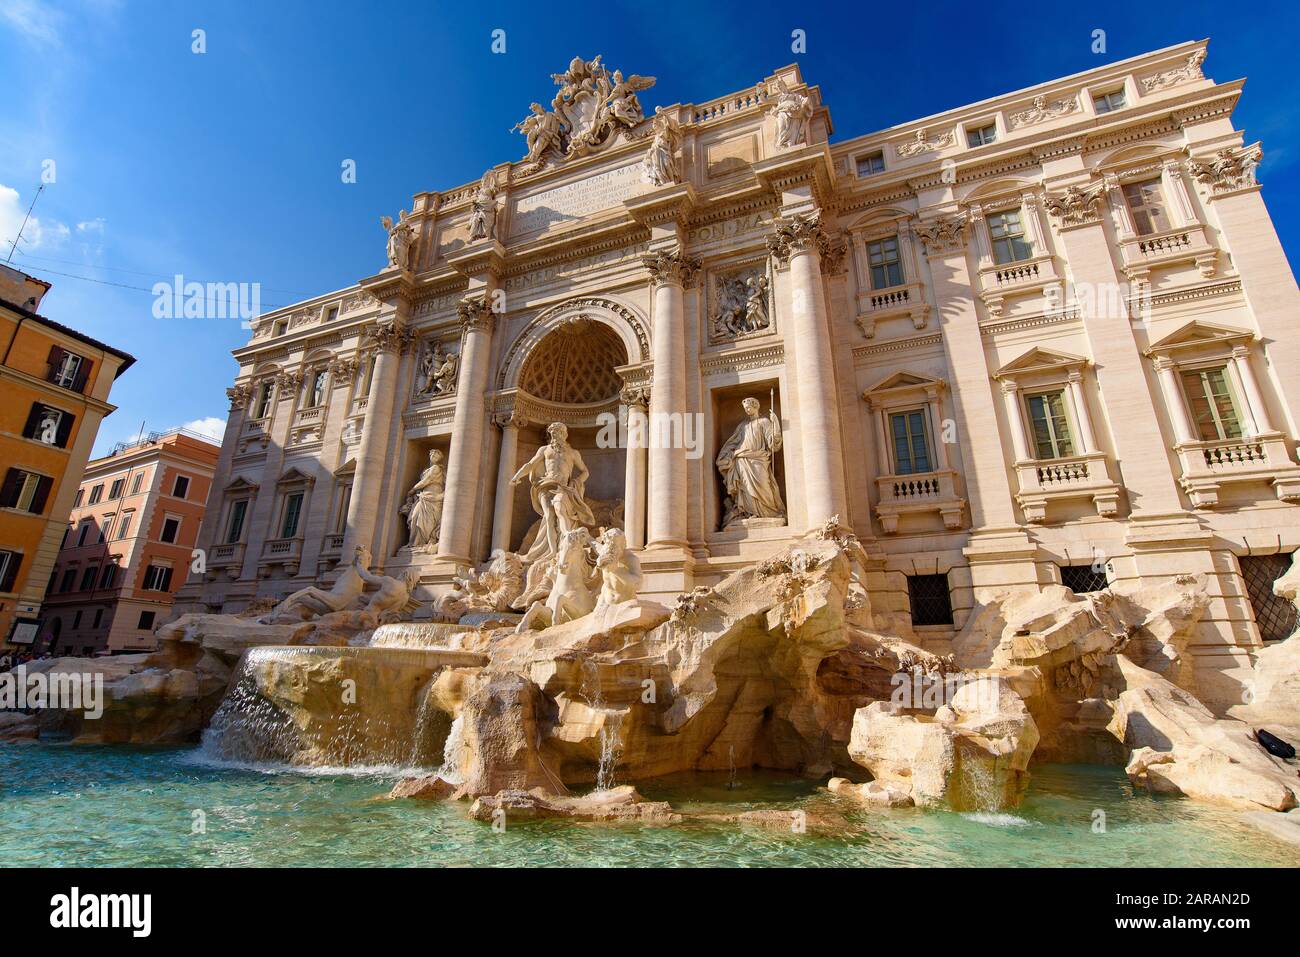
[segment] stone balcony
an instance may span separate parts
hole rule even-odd
[[[866,338],[874,338],[877,322],[886,319],[900,317],[910,318],[916,329],[924,328],[928,321],[930,308],[925,296],[924,287],[919,283],[910,283],[883,289],[862,291],[857,294],[857,305],[858,313],[855,321]]]
[[[1181,484],[1196,509],[1214,508],[1219,504],[1219,490],[1224,483],[1254,483],[1271,485],[1280,501],[1300,504],[1300,467],[1292,461],[1286,438],[1279,433],[1266,433],[1254,437],[1228,440],[1183,442],[1174,447],[1182,466]]]
[[[1196,223],[1146,235],[1121,238],[1120,246],[1124,272],[1133,283],[1148,282],[1152,269],[1189,262],[1194,263],[1204,278],[1212,277],[1217,269],[1218,251],[1208,240],[1206,230],[1202,224]]]
[[[884,475],[877,478],[878,504],[874,507],[883,532],[888,535],[897,534],[900,517],[907,514],[939,513],[946,530],[962,528],[965,502],[957,493],[956,472],[950,469],[931,472],[903,475]]]
[[[1092,500],[1099,516],[1110,517],[1117,513],[1120,488],[1110,476],[1104,453],[1095,452],[1048,460],[1030,460],[1017,462],[1015,466],[1019,489],[1017,499],[1028,523],[1036,524],[1046,522],[1048,506],[1052,503],[1087,498]]]
[[[209,551],[206,568],[209,579],[214,579],[218,573],[223,572],[232,580],[238,579],[242,568],[245,552],[245,543],[230,543],[213,546]]]
[[[266,578],[274,567],[279,566],[290,576],[297,574],[302,550],[302,539],[290,538],[268,539],[263,546],[262,554],[259,560],[259,573]]]
[[[1062,285],[1063,278],[1053,256],[1042,255],[1019,261],[1003,264],[986,264],[979,269],[979,295],[992,317],[997,318],[1003,314],[1006,299],[1017,296],[1039,294],[1048,287]]]

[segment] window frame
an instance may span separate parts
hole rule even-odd
[[[860,154],[854,157],[855,173],[859,179],[877,175],[886,171],[884,150],[877,150],[871,152]],[[874,166],[874,160],[879,160],[879,168],[869,168],[864,174],[863,167],[864,161],[869,167]]]
[[[928,406],[923,405],[912,408],[889,409],[884,413],[888,424],[887,435],[890,443],[892,475],[923,475],[935,473],[936,469],[929,410]],[[927,468],[919,469],[915,467],[916,436],[911,431],[911,416],[920,416],[921,432],[919,437],[925,454]],[[899,455],[899,436],[895,427],[895,420],[902,420],[906,433],[905,437],[908,443],[909,468],[905,471],[899,467],[903,464]]]
[[[1023,392],[1023,402],[1026,413],[1026,421],[1035,461],[1048,461],[1078,457],[1077,424],[1073,420],[1069,389],[1062,387],[1045,386]],[[1047,414],[1044,419],[1047,429],[1051,455],[1044,456],[1035,425],[1033,400],[1056,397],[1060,403],[1059,415],[1045,406]],[[1069,451],[1061,451],[1062,437],[1058,435],[1054,421],[1057,417],[1063,422],[1065,431],[1064,441],[1069,447]]]
[[[995,266],[1007,266],[1033,259],[1035,255],[1033,242],[1028,235],[1020,205],[1010,208],[987,213],[984,218],[989,237],[990,250]],[[1007,251],[1013,253],[1023,246],[1024,255],[1003,259],[999,252],[1000,244],[1006,244]],[[1016,231],[1009,230],[1009,219],[1014,219]],[[1002,235],[998,234],[997,229],[1002,229]]]
[[[902,247],[897,234],[887,234],[864,241],[867,268],[871,289],[874,291],[895,288],[905,285],[907,280],[902,261]],[[874,260],[877,254],[873,251],[873,247],[880,247],[880,263],[876,264]],[[887,244],[892,246],[893,259],[886,258],[888,253]],[[881,270],[884,282],[877,282],[877,269]],[[897,273],[897,281],[892,281],[891,271]]]
[[[1197,433],[1197,441],[1214,443],[1243,440],[1247,438],[1242,404],[1236,393],[1236,389],[1230,369],[1231,361],[1213,360],[1179,365],[1176,370],[1178,380],[1190,422]],[[1205,386],[1207,374],[1217,372],[1222,376],[1225,396],[1231,409],[1237,431],[1237,435],[1225,435],[1222,427],[1221,412],[1207,390],[1204,396],[1217,436],[1207,437],[1202,428],[1203,422],[1198,418],[1192,395],[1188,389],[1188,378],[1194,376]]]
[[[996,119],[991,119],[984,121],[980,121],[978,126],[968,125],[964,127],[968,149],[974,149],[993,144],[998,142],[999,136],[998,125]],[[991,136],[986,139],[983,134],[991,130]]]
[[[1174,228],[1169,212],[1169,208],[1162,178],[1156,177],[1123,182],[1120,189],[1135,234],[1140,237],[1151,236],[1166,232]],[[1131,190],[1139,193],[1139,203],[1135,205]],[[1157,199],[1156,203],[1150,202],[1148,198],[1153,192]],[[1149,228],[1144,229],[1141,224],[1144,220]]]

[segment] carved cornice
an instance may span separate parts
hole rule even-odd
[[[928,152],[935,152],[952,147],[955,143],[955,132],[951,130],[937,135],[934,139],[929,139],[927,130],[923,128],[915,131],[914,136],[912,140],[895,145],[895,154],[900,158],[918,155]]]
[[[1189,55],[1185,65],[1141,78],[1141,82],[1144,93],[1149,94],[1184,83],[1204,79],[1202,66],[1206,58],[1205,49],[1198,49]]]
[[[782,342],[750,349],[729,351],[702,357],[699,364],[702,375],[712,375],[764,368],[780,365],[785,360],[785,350]]]
[[[698,283],[701,265],[699,260],[682,254],[664,250],[643,257],[642,262],[650,274],[650,281],[653,288],[665,284],[675,284],[687,288],[692,288]]]
[[[925,246],[927,255],[933,256],[955,252],[964,248],[966,240],[966,220],[961,217],[945,217],[913,225],[912,232]]]
[[[1009,113],[1009,126],[1015,129],[1058,118],[1078,111],[1080,107],[1078,97],[1073,95],[1051,102],[1044,94],[1034,98],[1032,106],[1024,110]]]

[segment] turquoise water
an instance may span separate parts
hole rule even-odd
[[[466,817],[465,806],[418,802],[372,802],[391,787],[392,776],[311,774],[213,766],[195,749],[143,749],[0,745],[0,864],[7,866],[348,866],[608,866],[737,865],[764,866],[1296,866],[1297,850],[1254,829],[1232,812],[1134,791],[1120,769],[1076,766],[1036,767],[1026,802],[1012,815],[966,815],[938,811],[861,809],[802,780],[766,773],[741,773],[734,789],[724,776],[696,775],[642,784],[641,793],[689,812],[723,813],[755,809],[804,810],[808,826],[806,834],[731,823],[695,821],[663,828],[550,821],[510,823],[502,834]],[[204,812],[207,833],[191,834],[195,810]],[[1093,833],[1094,810],[1105,811],[1106,833]]]

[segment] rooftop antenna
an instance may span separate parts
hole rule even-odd
[[[11,263],[13,255],[16,249],[16,245],[21,237],[36,202],[44,188],[45,183],[42,183],[35,194],[17,234],[12,241],[10,250],[5,263]]]

